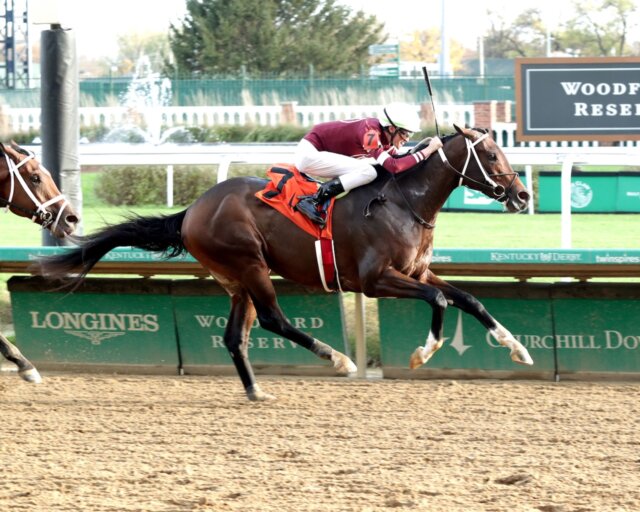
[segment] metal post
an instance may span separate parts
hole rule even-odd
[[[173,165],[169,164],[166,168],[166,186],[167,196],[166,203],[169,208],[173,207],[174,203],[174,170]]]
[[[65,29],[55,23],[50,30],[44,30],[41,35],[41,119],[42,163],[50,172],[61,191],[66,195],[77,212],[82,213],[82,196],[79,160],[79,118],[78,114],[79,102],[79,91],[75,36],[71,30]],[[62,243],[45,230],[42,237],[42,245],[61,245]],[[82,226],[78,225],[77,234],[82,234]]]
[[[561,174],[561,248],[571,248],[572,244],[571,211],[571,173],[573,165],[573,156],[567,155],[562,163]]]
[[[533,186],[532,165],[525,165],[525,169],[526,187],[530,197],[528,204],[528,209],[527,211],[529,215],[533,215],[535,213],[534,208],[534,203]]]
[[[357,370],[356,377],[361,378],[366,378],[367,361],[365,317],[365,306],[363,296],[361,293],[355,293],[355,334],[356,356],[356,362]]]

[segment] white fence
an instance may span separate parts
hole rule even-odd
[[[260,126],[274,126],[285,123],[295,123],[306,128],[323,121],[375,116],[381,115],[381,105],[361,105],[349,106],[337,105],[305,106],[290,102],[274,106],[241,106],[151,107],[133,111],[125,107],[83,107],[79,109],[79,118],[80,126],[102,126],[114,128],[134,122],[146,128],[158,124],[164,129],[182,126],[205,126],[254,124]],[[12,132],[25,132],[31,129],[40,129],[40,108],[12,108],[3,105],[0,109],[0,117],[4,117],[4,125]],[[443,105],[438,108],[438,117],[440,122],[449,125],[454,123],[472,125],[474,120],[473,105]],[[416,104],[416,112],[421,107]]]
[[[134,112],[124,107],[84,107],[79,109],[80,127],[100,126],[111,128],[133,124],[145,127],[150,134],[178,127],[253,124],[259,126],[274,126],[287,122],[309,127],[317,123],[333,120],[377,116],[381,114],[379,105],[349,106],[302,106],[291,102],[276,106],[177,107],[165,107],[149,108]],[[598,141],[548,142],[516,142],[516,123],[493,123],[492,130],[496,141],[502,148],[533,147],[565,148],[570,147],[599,147]],[[0,106],[0,129],[12,133],[40,129],[40,108],[27,108],[13,109],[6,106]],[[474,126],[474,105],[438,105],[437,110],[438,122],[444,126],[450,126],[454,124]],[[617,146],[640,147],[640,141],[622,141]],[[416,105],[416,111],[420,109],[421,105]]]

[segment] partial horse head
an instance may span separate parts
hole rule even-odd
[[[13,143],[9,146],[0,143],[0,205],[17,215],[29,218],[34,222],[50,230],[53,235],[61,239],[74,233],[79,218],[70,204],[57,187],[50,173],[35,158],[33,154]]]
[[[459,184],[481,192],[490,197],[505,204],[506,209],[511,212],[519,212],[527,208],[530,195],[518,175],[512,168],[503,152],[486,130],[462,128],[454,124],[457,133],[462,136],[467,149],[456,153],[462,155],[465,159],[452,160],[451,164],[459,176]],[[448,158],[450,153],[445,149]]]

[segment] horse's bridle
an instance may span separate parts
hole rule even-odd
[[[5,158],[11,179],[9,199],[0,198],[0,203],[5,205],[5,212],[12,208],[18,210],[26,214],[34,222],[39,222],[43,228],[47,228],[51,226],[50,230],[55,231],[63,212],[69,203],[62,193],[58,195],[42,204],[28,186],[19,171],[20,167],[36,156],[31,152],[17,164],[5,153]],[[15,182],[16,180],[37,208],[34,211],[13,203],[13,198],[15,190]],[[59,210],[54,221],[52,212],[47,209],[50,205],[62,201],[62,205]]]
[[[487,173],[482,164],[476,151],[475,146],[489,136],[488,131],[472,142],[465,136],[463,136],[467,147],[467,155],[462,172],[455,168],[448,160],[442,148],[438,148],[438,152],[444,164],[452,171],[460,176],[458,186],[464,185],[464,180],[476,184],[482,192],[489,192],[496,201],[502,202],[506,201],[508,197],[508,193],[511,189],[517,175],[517,172],[500,174],[502,176],[512,176],[511,182],[506,189],[491,179],[491,176],[495,176],[498,174],[491,174]],[[364,211],[364,217],[371,217],[370,209],[374,201],[383,202],[387,200],[382,192],[392,181],[395,184],[414,219],[426,229],[433,229],[435,225],[426,221],[419,215],[414,210],[397,182],[405,173],[400,175],[392,174],[392,179],[386,183],[380,193],[367,204]],[[471,177],[466,174],[472,153],[485,180],[484,182],[479,181]]]
[[[491,177],[498,174],[489,174],[484,168],[476,151],[475,146],[489,136],[488,131],[472,142],[466,137],[464,137],[467,149],[467,155],[462,172],[455,168],[448,160],[444,152],[443,148],[439,148],[438,152],[444,164],[454,172],[460,176],[458,186],[464,185],[464,180],[475,184],[484,193],[489,193],[496,201],[503,202],[507,200],[508,194],[512,187],[517,175],[516,172],[500,174],[502,176],[512,176],[511,182],[507,188],[496,183]],[[472,178],[466,174],[472,153],[484,178],[484,182]]]

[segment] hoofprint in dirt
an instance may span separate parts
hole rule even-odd
[[[184,377],[46,374],[43,386],[32,386],[6,374],[0,374],[0,403],[4,436],[0,444],[0,510],[25,511],[234,511],[377,511],[381,510],[442,511],[640,511],[640,383],[571,383],[491,381],[400,381],[335,378],[264,378],[280,400],[259,404],[248,402],[236,377]]]

